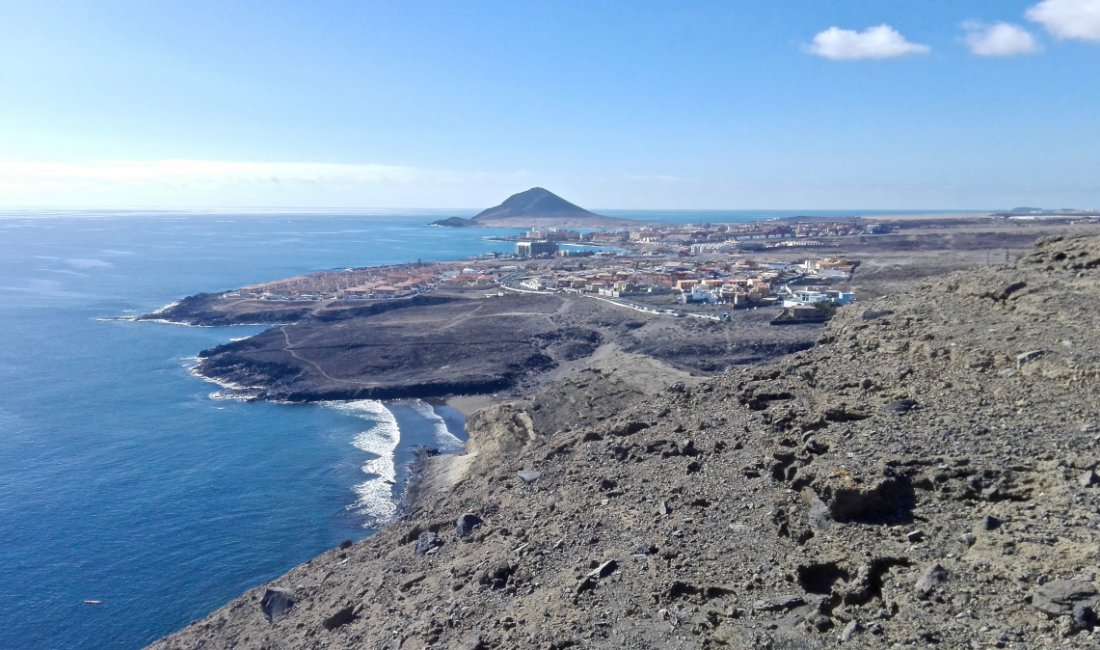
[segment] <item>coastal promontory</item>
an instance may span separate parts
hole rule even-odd
[[[266,307],[261,310],[208,295],[182,301],[162,316],[198,323],[221,323],[275,316],[283,323],[262,333],[200,352],[196,373],[230,388],[235,395],[257,399],[308,401],[336,399],[444,398],[453,395],[523,392],[601,358],[645,358],[681,373],[707,374],[810,347],[820,326],[768,327],[766,314],[745,314],[740,328],[708,319],[680,318],[637,311],[599,300],[572,295],[514,292],[485,293],[451,290],[400,300],[335,304],[291,303],[274,312],[267,308],[273,301],[254,301]]]
[[[405,517],[367,540],[325,553],[152,646],[161,650],[192,648],[833,648],[929,647],[964,648],[1095,647],[1100,599],[1100,441],[1100,347],[1094,334],[1100,323],[1100,237],[1048,238],[1015,262],[930,277],[904,291],[843,308],[825,329],[814,347],[763,366],[751,366],[692,382],[647,374],[604,357],[525,397],[488,407],[469,419],[470,445],[463,456],[431,458],[421,492]]]

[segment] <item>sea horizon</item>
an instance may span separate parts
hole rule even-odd
[[[456,216],[469,217],[481,212],[482,208],[396,208],[374,207],[342,208],[310,207],[265,207],[261,206],[196,208],[188,207],[108,207],[29,206],[0,208],[0,219],[43,218],[112,218],[160,216],[206,218],[229,217],[255,218],[277,216],[345,216],[397,218]],[[1007,210],[1012,208],[969,209],[965,208],[772,208],[764,209],[742,208],[667,209],[591,208],[592,212],[606,216],[657,222],[662,221],[679,222],[692,221],[695,216],[704,216],[713,221],[730,220],[735,222],[793,217],[822,218],[940,215],[975,215]]]
[[[0,597],[11,605],[0,612],[0,648],[109,648],[142,646],[189,623],[243,592],[348,539],[362,539],[392,517],[416,446],[453,450],[464,437],[462,416],[452,409],[415,400],[290,404],[214,399],[219,389],[190,372],[198,351],[264,330],[266,326],[199,328],[119,319],[145,314],[188,295],[341,266],[391,264],[426,259],[453,260],[511,247],[470,232],[444,231],[404,217],[381,218],[366,224],[356,216],[287,215],[245,219],[139,216],[115,218],[0,219],[0,382],[7,396],[0,407],[0,508],[5,514],[6,541],[0,548]],[[36,623],[47,610],[58,624],[44,627]]]
[[[78,215],[0,217],[0,378],[7,397],[0,411],[0,506],[11,534],[0,550],[0,597],[13,605],[0,611],[0,647],[43,648],[63,647],[106,648],[142,646],[197,619],[245,591],[346,540],[366,537],[394,515],[397,493],[416,445],[447,447],[464,436],[461,415],[422,403],[290,404],[213,399],[214,388],[189,372],[198,351],[264,330],[265,326],[200,328],[118,320],[151,312],[186,296],[333,268],[466,259],[484,253],[511,251],[511,244],[484,237],[521,233],[519,228],[432,228],[422,213],[380,215],[368,221],[355,214],[262,214],[240,219],[209,213]],[[46,628],[35,624],[41,611],[49,611],[59,624]]]

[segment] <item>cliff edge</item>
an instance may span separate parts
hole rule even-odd
[[[1100,595],[1100,445],[1100,237],[1046,239],[1014,264],[965,271],[923,281],[913,291],[847,307],[828,326],[817,346],[778,361],[695,382],[646,383],[609,364],[570,375],[537,395],[481,413],[469,422],[479,470],[456,473],[452,482],[438,482],[406,517],[361,543],[328,552],[155,644],[153,648],[743,648],[910,647],[991,648],[1094,647]]]

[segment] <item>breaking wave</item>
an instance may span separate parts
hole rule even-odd
[[[451,432],[446,422],[435,410],[430,404],[419,399],[409,400],[409,405],[423,418],[432,424],[435,440],[441,453],[456,453],[462,451],[465,443]]]
[[[361,468],[367,479],[354,487],[358,500],[348,508],[368,518],[368,525],[377,525],[395,518],[398,509],[394,494],[396,475],[396,449],[400,440],[400,430],[396,418],[383,403],[372,400],[357,400],[345,402],[325,402],[326,406],[371,422],[371,427],[355,435],[352,445],[372,456]]]

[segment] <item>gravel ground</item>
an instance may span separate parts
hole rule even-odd
[[[153,646],[157,648],[758,648],[893,647],[1002,648],[1095,647],[1100,534],[1100,341],[1100,237],[1045,241],[1012,265],[987,267],[930,279],[909,291],[843,309],[813,348],[769,364],[735,369],[707,379],[679,382],[674,371],[646,373],[636,360],[573,372],[534,396],[484,409],[470,418],[471,447],[466,457],[440,459],[432,469],[437,478],[405,518],[359,544],[325,553]]]

